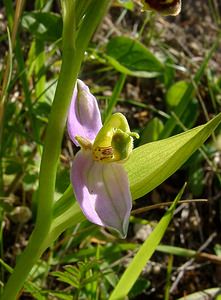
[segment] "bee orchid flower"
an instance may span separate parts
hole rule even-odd
[[[181,9],[181,0],[141,0],[141,2],[143,5],[143,9],[146,10],[152,10],[157,12],[165,16],[172,15],[174,16],[180,13]]]
[[[127,233],[132,202],[127,174],[122,163],[128,158],[133,148],[133,139],[139,137],[137,133],[130,132],[130,128],[126,119],[121,113],[117,113],[111,116],[109,120],[102,126],[101,117],[96,98],[91,94],[89,89],[81,80],[77,80],[72,99],[69,111],[67,125],[69,135],[74,144],[81,147],[80,151],[76,155],[73,161],[71,172],[71,180],[76,198],[86,218],[93,223],[110,228],[119,233],[120,237],[125,238]]]

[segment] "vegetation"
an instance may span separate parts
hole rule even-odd
[[[1,44],[0,73],[0,293],[3,300],[26,299],[85,299],[89,300],[152,299],[220,299],[221,235],[220,231],[221,219],[221,69],[220,42],[221,6],[217,0],[195,1],[185,0],[178,16],[163,16],[154,11],[142,11],[142,1],[122,0],[78,0],[44,1],[4,0],[0,12]],[[105,140],[110,128],[106,124],[111,120],[111,131],[117,126],[111,117],[113,113],[121,113],[127,118],[117,131],[121,139],[130,137],[130,145],[116,144],[119,156],[128,159],[120,164],[128,176],[129,188],[133,202],[127,236],[123,240],[112,227],[97,226],[86,219],[78,204],[78,195],[74,196],[70,175],[71,166],[79,149],[71,142],[66,125],[68,112],[77,78],[81,79],[90,88],[90,92],[96,97],[104,126],[99,137]],[[132,138],[141,138],[133,140],[134,148],[132,152]],[[101,146],[99,138],[94,144]],[[123,186],[123,176],[118,184]],[[116,190],[110,182],[111,190]]]

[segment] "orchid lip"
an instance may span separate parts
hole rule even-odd
[[[97,162],[93,160],[91,151],[87,151],[79,150],[72,165],[71,178],[77,200],[81,208],[87,219],[96,224],[101,226],[105,226],[114,230],[123,238],[125,237],[127,232],[129,221],[130,212],[132,207],[132,202],[127,175],[126,172],[121,164],[115,163],[108,164]]]

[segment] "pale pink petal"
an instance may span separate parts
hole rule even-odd
[[[75,157],[72,168],[71,179],[77,200],[80,204],[81,208],[87,219],[96,224],[114,229],[119,233],[121,237],[125,237],[127,233],[130,213],[132,206],[132,202],[127,175],[122,165],[117,163],[104,163],[93,161],[91,151],[80,150]]]
[[[89,89],[81,80],[77,80],[77,83],[74,90],[71,103],[69,110],[67,124],[68,132],[71,139],[78,147],[79,144],[75,137],[80,136],[92,142],[93,142],[102,125],[101,117],[96,98],[91,94]]]

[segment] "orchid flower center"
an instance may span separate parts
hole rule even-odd
[[[95,139],[93,144],[85,138],[78,136],[76,138],[79,143],[84,150],[91,150],[92,152],[93,160],[107,163],[110,162],[115,162],[124,161],[128,159],[130,154],[133,149],[133,140],[139,137],[138,133],[131,132],[126,118],[120,113],[116,113],[110,117],[110,118],[99,131]]]
[[[120,129],[116,128],[113,128],[110,133],[107,136],[105,143],[103,141],[101,144],[95,143],[94,144],[92,148],[93,155],[93,159],[99,161],[106,162],[123,161],[127,159],[132,151],[133,147],[133,138],[139,138],[138,134],[130,132],[125,132]]]

